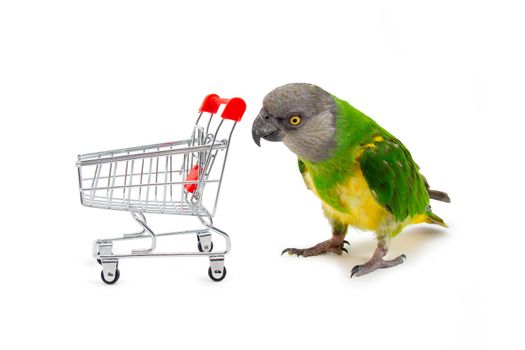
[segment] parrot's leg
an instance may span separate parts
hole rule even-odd
[[[349,245],[344,239],[347,229],[347,225],[345,225],[332,221],[332,230],[333,234],[331,239],[322,242],[312,247],[304,249],[292,248],[288,248],[283,250],[282,254],[287,253],[290,255],[294,255],[306,257],[319,255],[331,252],[340,255],[344,252],[348,252],[344,245],[345,243]]]
[[[384,256],[388,253],[388,245],[389,239],[387,235],[382,237],[378,237],[378,245],[372,257],[369,261],[362,265],[355,265],[351,272],[351,277],[357,276],[361,276],[367,274],[380,268],[386,268],[395,266],[403,263],[406,258],[407,257],[403,254],[394,259],[390,260],[383,260]]]

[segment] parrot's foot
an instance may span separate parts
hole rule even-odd
[[[371,259],[366,263],[362,265],[355,265],[351,272],[351,277],[357,276],[361,276],[367,274],[380,268],[386,268],[395,266],[403,263],[406,258],[405,254],[403,254],[394,259],[390,260],[385,260],[382,258],[386,255],[387,251],[384,247],[378,246],[375,251]]]
[[[281,254],[287,253],[290,255],[294,255],[306,257],[319,255],[324,254],[330,252],[335,254],[340,255],[344,252],[348,253],[348,250],[344,246],[344,244],[348,244],[350,246],[349,242],[343,239],[344,236],[333,236],[332,239],[322,242],[312,247],[304,249],[290,248],[285,249]]]

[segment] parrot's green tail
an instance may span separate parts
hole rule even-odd
[[[425,222],[430,224],[434,224],[439,225],[443,227],[448,228],[448,226],[444,221],[444,220],[435,214],[431,212],[427,212],[427,218]]]

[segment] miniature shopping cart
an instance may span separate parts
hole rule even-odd
[[[190,138],[185,140],[79,155],[77,163],[81,204],[88,207],[126,211],[130,212],[133,218],[142,228],[142,232],[126,234],[122,237],[113,239],[99,239],[94,242],[93,255],[102,266],[101,279],[108,284],[114,284],[120,277],[118,265],[120,259],[136,257],[185,256],[195,256],[208,257],[210,261],[208,276],[215,281],[221,281],[227,275],[223,257],[230,251],[230,240],[227,234],[213,225],[213,218],[215,214],[231,139],[236,123],[240,121],[246,108],[245,102],[241,98],[222,99],[212,93],[205,98],[199,110],[199,114]],[[155,233],[146,221],[145,213],[196,216],[202,225],[201,229],[173,232]],[[161,236],[177,235],[190,234],[196,235],[198,252],[166,252],[157,250],[157,238]],[[150,240],[147,248],[136,249],[123,253],[113,252],[113,242],[118,241],[142,239]],[[225,250],[213,251],[212,233],[225,239]],[[221,118],[215,115],[223,104]]]

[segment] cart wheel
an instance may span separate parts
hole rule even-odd
[[[214,281],[218,282],[223,280],[226,276],[227,272],[226,267],[223,267],[223,269],[222,273],[220,277],[216,277],[213,275],[211,267],[209,267],[208,272],[209,277]]]
[[[199,252],[204,252],[204,249],[203,251],[201,243],[199,240],[198,244],[198,248]],[[211,242],[210,245],[210,247],[208,251],[205,252],[211,252],[213,249],[213,242]]]
[[[120,273],[118,267],[115,272],[115,276],[113,280],[109,281],[108,281],[105,279],[103,271],[101,271],[101,278],[104,283],[111,285],[111,284],[115,284],[118,280],[120,276]]]
[[[100,265],[102,265],[102,263],[101,259],[97,259],[97,263]]]

